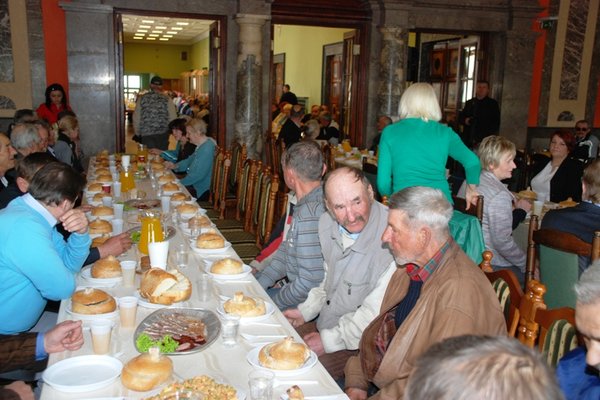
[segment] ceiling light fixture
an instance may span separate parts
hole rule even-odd
[[[163,38],[171,38],[174,36],[172,35],[163,35]]]
[[[152,27],[148,25],[147,25],[140,25],[139,28],[141,28],[148,29]]]
[[[158,30],[152,30],[151,33],[158,33],[159,34],[163,32],[159,30]]]
[[[187,22],[176,22],[176,25],[186,26],[190,24]]]
[[[173,27],[170,29],[180,31],[184,29],[181,27]]]
[[[150,34],[147,36],[152,37],[154,37],[155,38],[160,36],[157,34]]]
[[[156,40],[156,38],[149,37],[147,38],[145,39],[147,40]]]
[[[161,30],[165,30],[168,28],[165,26],[156,26],[155,29]]]
[[[173,35],[179,33],[176,31],[169,31],[165,32],[168,34],[172,34]]]
[[[158,40],[163,41],[167,41],[170,39],[166,38],[161,38]]]
[[[138,29],[137,32],[143,33],[147,33],[149,31],[145,29]]]
[[[136,40],[140,40],[145,38],[141,36],[140,36],[134,36],[133,39]]]
[[[150,24],[154,23],[154,20],[142,20],[143,23],[150,23]]]

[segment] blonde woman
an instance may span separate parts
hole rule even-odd
[[[61,118],[58,122],[58,136],[54,148],[55,156],[58,160],[71,166],[79,172],[83,172],[83,169],[81,159],[83,155],[80,148],[79,125],[77,118],[70,115],[68,115]]]

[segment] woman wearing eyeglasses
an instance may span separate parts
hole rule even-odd
[[[550,151],[551,157],[535,164],[533,168],[534,176],[530,184],[533,191],[537,193],[537,200],[544,201],[549,201],[558,203],[569,198],[577,202],[581,201],[581,179],[583,171],[583,163],[569,156],[576,144],[575,137],[570,131],[560,130],[554,133],[550,142]]]

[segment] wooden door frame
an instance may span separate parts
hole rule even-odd
[[[115,74],[115,92],[114,104],[116,108],[115,113],[117,119],[116,124],[116,147],[117,151],[124,151],[126,136],[124,102],[122,94],[123,90],[124,62],[123,38],[119,36],[119,27],[122,32],[122,25],[121,16],[124,14],[141,16],[170,17],[192,19],[198,19],[214,21],[219,23],[221,32],[220,41],[221,50],[219,63],[221,66],[222,73],[217,77],[220,81],[219,93],[217,93],[218,104],[214,105],[214,99],[209,99],[211,106],[211,118],[217,115],[219,120],[217,136],[216,140],[219,144],[224,146],[226,142],[226,130],[225,126],[226,116],[226,103],[225,94],[226,70],[227,66],[226,61],[227,37],[227,16],[219,15],[188,13],[120,8],[115,7],[113,10],[113,32],[115,64],[114,68]]]

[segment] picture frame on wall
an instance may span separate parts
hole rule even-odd
[[[456,80],[451,82],[447,82],[446,85],[446,96],[445,103],[444,107],[447,109],[456,109],[457,88],[457,84]]]
[[[445,52],[444,50],[435,50],[431,52],[430,75],[431,79],[442,79],[444,74],[444,70]]]
[[[459,49],[449,49],[448,66],[447,77],[450,78],[456,78],[457,74],[458,74],[459,56]]]

